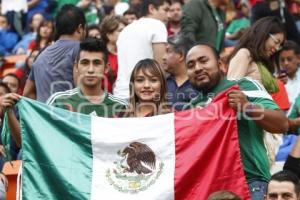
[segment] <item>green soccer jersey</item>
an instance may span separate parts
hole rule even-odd
[[[253,121],[244,117],[239,112],[238,117],[238,131],[242,160],[244,166],[244,170],[246,175],[247,181],[250,182],[257,180],[264,181],[269,181],[270,176],[268,159],[266,150],[264,145],[263,136],[263,129]],[[254,104],[259,105],[267,109],[278,109],[278,107],[273,101],[271,97],[261,85],[257,82],[249,78],[243,78],[237,81],[235,80],[227,80],[225,77],[209,94],[200,94],[194,99],[190,103],[189,107],[204,106],[210,102],[212,98],[216,96],[217,94],[234,85],[237,84],[243,92],[247,97],[250,102]]]
[[[62,92],[58,92],[53,95],[48,99],[47,104],[50,105],[57,107],[84,114],[91,115],[95,115],[101,117],[112,117],[121,112],[126,108],[126,102],[118,98],[113,96],[112,94],[105,92],[104,93],[104,98],[102,102],[98,104],[92,103],[83,95],[79,88],[74,89]]]
[[[244,17],[243,18],[234,20],[232,21],[226,31],[228,33],[232,34],[242,29],[243,28],[248,28],[250,25],[250,20],[248,18]]]
[[[88,25],[92,25],[99,24],[98,10],[97,9],[95,5],[93,4],[91,4],[88,8],[83,10],[83,12],[84,12],[87,24]]]
[[[60,1],[56,1],[56,8],[53,14],[54,18],[56,16],[58,12],[64,5],[69,4],[75,5],[81,0],[58,0]]]
[[[292,108],[288,116],[288,118],[293,119],[300,117],[300,95],[298,95],[296,99],[295,100],[295,101],[292,106]],[[298,135],[300,132],[300,128],[298,128],[297,133]]]

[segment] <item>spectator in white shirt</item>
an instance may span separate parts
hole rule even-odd
[[[131,73],[133,69],[137,62],[143,59],[149,58],[154,59],[160,64],[162,64],[162,58],[165,53],[166,49],[167,37],[167,31],[166,27],[164,23],[167,23],[167,14],[170,4],[165,0],[143,0],[141,6],[141,13],[142,17],[138,20],[135,21],[123,29],[123,31],[121,32],[117,41],[118,57],[118,62],[119,66],[117,78],[114,90],[113,91],[114,95],[120,98],[129,99],[129,81]]]

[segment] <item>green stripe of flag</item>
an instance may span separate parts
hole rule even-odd
[[[27,99],[21,99],[18,105],[21,117],[23,157],[22,196],[24,200],[41,199],[45,200],[49,199],[53,200],[58,199],[72,200],[77,199],[90,199],[92,172],[92,160],[91,129],[91,121],[89,116],[68,112],[62,109],[52,107]],[[53,123],[57,125],[54,127],[50,125]]]

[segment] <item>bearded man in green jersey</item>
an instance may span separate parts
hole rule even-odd
[[[215,49],[208,45],[198,45],[190,49],[186,58],[187,74],[189,78],[191,85],[199,92],[198,96],[192,99],[188,107],[205,107],[218,94],[234,85],[238,85],[240,90],[233,89],[228,92],[228,105],[237,111],[238,118],[237,122],[239,141],[241,152],[241,157],[243,164],[246,177],[253,200],[259,200],[263,199],[270,176],[269,165],[266,151],[263,140],[263,129],[272,133],[283,133],[287,131],[288,127],[288,121],[284,114],[273,101],[271,97],[262,86],[258,82],[246,77],[239,80],[228,80],[220,70],[221,63]]]

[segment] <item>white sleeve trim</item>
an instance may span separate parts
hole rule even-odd
[[[263,91],[259,90],[254,90],[256,91],[242,91],[246,96],[252,98],[250,97],[255,98],[263,98],[271,100],[273,100],[271,96],[267,93]]]

